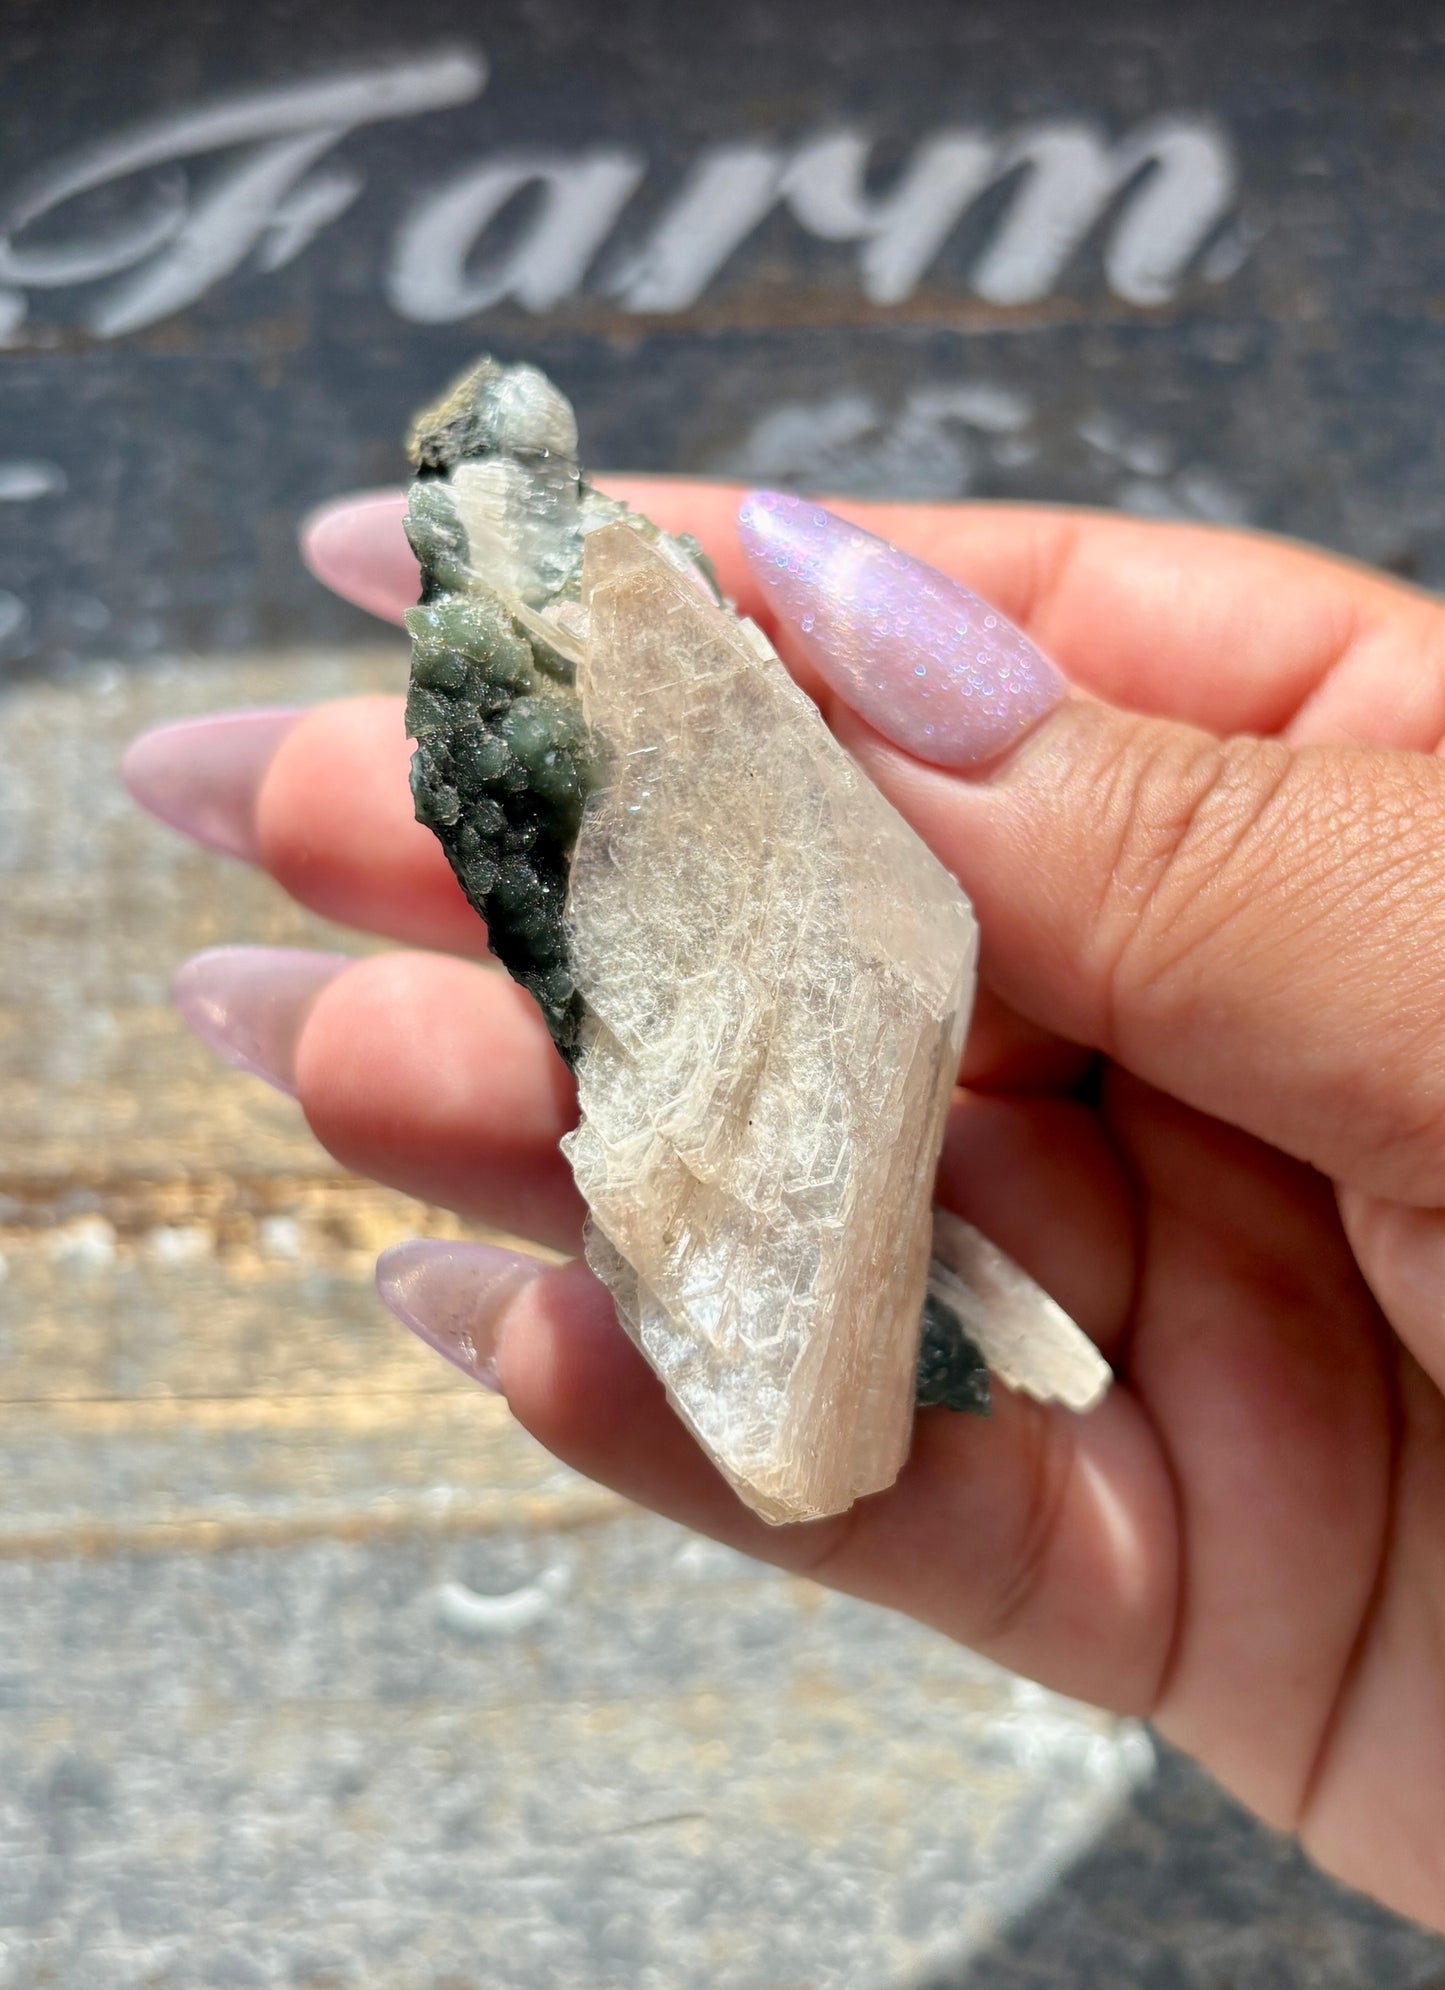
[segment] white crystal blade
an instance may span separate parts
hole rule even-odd
[[[934,1211],[930,1289],[938,1300],[956,1314],[992,1372],[1008,1385],[1042,1402],[1058,1402],[1080,1413],[1101,1401],[1112,1380],[1111,1368],[1086,1334],[1028,1274],[978,1230],[949,1211]]]

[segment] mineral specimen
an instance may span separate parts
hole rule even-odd
[[[590,1255],[684,1418],[753,1506],[775,1520],[833,1512],[893,1481],[908,1449],[920,1316],[929,1265],[931,1186],[973,989],[975,924],[956,884],[834,742],[758,633],[722,609],[623,523],[588,538],[582,579],[591,632],[579,683],[585,717],[607,745],[608,771],[585,813],[573,864],[568,927],[578,988],[592,1022],[578,1071],[581,1124],[565,1144],[596,1229]]]
[[[925,1316],[925,1350],[930,1313],[944,1317],[935,1361],[955,1374],[959,1373],[957,1348],[972,1349],[1002,1381],[1042,1402],[1056,1401],[1075,1411],[1087,1411],[1100,1401],[1112,1380],[1110,1368],[1095,1346],[1049,1295],[984,1235],[949,1211],[934,1211],[933,1254]],[[920,1362],[920,1402],[929,1378],[928,1366]]]
[[[581,1123],[564,1144],[590,1211],[586,1252],[678,1411],[746,1502],[774,1522],[828,1515],[893,1482],[907,1453],[915,1399],[986,1408],[981,1292],[1058,1326],[1058,1309],[988,1245],[971,1261],[952,1230],[930,1287],[931,1186],[974,987],[976,926],[957,884],[837,745],[759,631],[724,604],[696,545],[669,537],[580,479],[572,409],[537,371],[484,361],[415,426],[409,533],[423,570],[423,602],[408,617],[415,657],[408,715],[417,816],[436,831],[503,964],[532,992],[577,1080]]]

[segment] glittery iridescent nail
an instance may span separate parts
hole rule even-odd
[[[951,768],[977,767],[1005,752],[1066,695],[1063,679],[1036,647],[996,609],[955,581],[809,500],[759,491],[746,498],[738,515],[742,548],[774,611],[831,687],[879,732],[925,761]]]

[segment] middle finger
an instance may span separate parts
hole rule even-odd
[[[329,704],[302,715],[282,739],[260,779],[255,806],[255,841],[263,867],[299,902],[333,920],[413,946],[475,958],[486,957],[486,927],[460,891],[438,842],[412,815],[408,779],[410,755],[399,698],[369,697]],[[1077,1082],[1088,1062],[1087,1054],[1024,1021],[985,987],[981,988],[961,1074],[970,1085],[1003,1089],[1066,1089]]]
[[[557,1143],[576,1121],[576,1091],[532,999],[502,972],[436,955],[396,953],[354,962],[315,995],[293,1057],[295,1088],[308,1122],[323,1146],[347,1167],[422,1199],[558,1250],[579,1249],[584,1206]]]

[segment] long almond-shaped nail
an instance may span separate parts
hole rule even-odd
[[[399,622],[405,610],[415,604],[420,586],[418,565],[405,536],[406,493],[393,490],[356,493],[324,505],[303,521],[300,533],[301,555],[312,574],[331,590],[358,607],[390,621]]]
[[[165,725],[138,736],[127,749],[120,764],[123,778],[134,800],[160,821],[206,848],[252,863],[258,859],[255,814],[260,782],[280,741],[302,715],[300,708],[269,708],[217,714]]]
[[[212,949],[190,957],[175,974],[172,997],[186,1024],[225,1061],[260,1078],[289,1096],[296,1096],[295,1051],[304,1022],[319,991],[351,962],[346,955],[298,949],[235,946]]]
[[[755,491],[744,501],[738,517],[741,546],[773,609],[831,688],[883,735],[932,764],[961,769],[991,761],[1013,745],[1066,694],[1063,679],[1031,641],[996,609],[957,582],[811,501],[782,494]]]
[[[519,1252],[486,1244],[415,1239],[384,1251],[376,1266],[376,1290],[391,1312],[425,1343],[485,1388],[497,1392],[496,1333],[498,1322],[513,1296],[545,1268],[544,1262]]]

